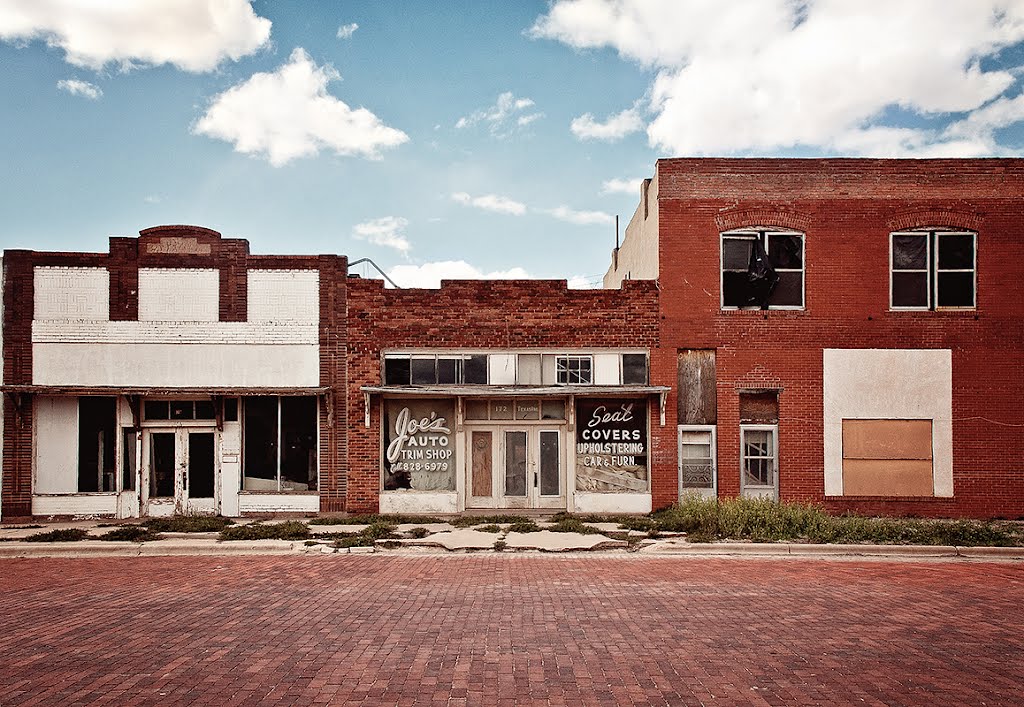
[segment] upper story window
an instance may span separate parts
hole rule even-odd
[[[961,232],[934,230],[894,232],[890,237],[891,252],[890,261],[890,308],[897,310],[927,310],[941,308],[974,308],[976,304],[976,234],[972,232]]]
[[[556,380],[558,384],[576,385],[593,383],[593,358],[589,356],[581,356],[568,355],[556,357]]]
[[[723,309],[746,308],[775,309],[802,309],[804,305],[804,234],[798,232],[763,228],[752,228],[721,233],[721,305]]]

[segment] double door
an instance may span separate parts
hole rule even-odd
[[[191,513],[218,513],[216,497],[215,431],[211,428],[176,428],[172,429],[147,429],[143,440],[144,480],[145,515],[156,516]]]
[[[493,427],[485,429],[467,428],[467,508],[541,508],[566,509],[565,469],[562,431],[558,429]]]

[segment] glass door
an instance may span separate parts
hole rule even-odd
[[[715,498],[717,493],[715,430],[714,426],[697,426],[679,425],[678,430],[679,492],[680,498],[687,495],[694,495],[704,498]]]
[[[467,471],[467,508],[544,508],[565,509],[565,477],[560,430],[514,429],[504,428],[494,429],[467,429],[467,440],[469,448]]]
[[[172,430],[148,430],[144,436],[143,458],[145,467],[143,476],[145,480],[144,489],[145,515],[162,516],[193,512],[216,513],[216,486],[215,435],[214,431],[179,428]]]

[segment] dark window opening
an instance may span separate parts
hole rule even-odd
[[[194,407],[194,419],[199,420],[211,420],[215,419],[215,408],[213,402],[209,400],[200,400],[195,402]]]
[[[411,377],[410,369],[411,363],[409,358],[386,358],[384,362],[384,383],[387,385],[409,385]]]
[[[722,234],[722,307],[727,308],[804,308],[804,235],[797,233],[753,230]]]
[[[223,402],[223,418],[225,422],[238,422],[238,398],[226,398]]]
[[[166,420],[170,419],[169,410],[169,402],[165,400],[148,400],[144,402],[144,416],[146,420]]]
[[[117,490],[116,461],[116,397],[79,397],[78,480],[78,492],[112,492]]]
[[[646,385],[648,381],[648,373],[647,358],[646,354],[622,354],[622,383],[626,385]]]
[[[175,420],[189,420],[194,419],[194,405],[193,401],[171,401],[170,406],[170,419]]]
[[[488,383],[487,366],[487,355],[472,355],[466,358],[464,362],[464,382],[467,384],[479,384],[484,385]]]
[[[412,385],[431,385],[436,384],[437,380],[436,365],[436,360],[433,357],[429,358],[413,358],[411,362]]]
[[[890,269],[891,278],[890,301],[892,309],[972,308],[976,307],[976,234],[968,232],[922,231],[892,234]]]
[[[126,426],[122,431],[122,490],[129,490],[134,491],[136,487],[138,440],[138,436],[135,429]]]
[[[249,491],[314,491],[318,489],[317,470],[318,401],[315,397],[260,397],[243,398],[243,489]]]

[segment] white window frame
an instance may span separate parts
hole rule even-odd
[[[594,375],[594,361],[592,355],[569,354],[558,354],[555,358],[555,379],[557,385],[593,385]],[[589,364],[589,380],[584,381],[581,376],[579,367],[574,371],[570,364],[574,363],[578,364],[586,360]],[[579,381],[571,381],[570,374],[575,374]],[[563,372],[565,375],[565,381],[561,380]]]
[[[705,498],[717,498],[718,492],[717,441],[717,425],[677,425],[677,461],[678,495],[681,500],[687,495],[695,495]],[[683,483],[682,457],[683,435],[687,432],[703,432],[710,433],[710,456],[712,480],[711,489],[684,488]]]
[[[775,499],[778,499],[780,470],[779,455],[778,424],[767,425],[759,424],[740,424],[740,470],[741,497],[748,489],[759,492],[759,496],[768,491],[773,491]],[[772,484],[768,485],[752,484],[747,483],[746,466],[747,456],[745,452],[746,444],[746,433],[751,432],[761,432],[767,431],[772,433],[771,455],[769,458],[773,461],[772,476]]]
[[[889,238],[889,303],[890,311],[972,311],[977,309],[977,271],[978,235],[976,231],[927,228],[929,229],[912,229],[891,232]],[[971,272],[973,276],[973,306],[938,306],[938,283],[940,270],[938,266],[940,239],[945,236],[973,236],[973,254],[972,269],[945,269],[940,272]],[[893,279],[894,272],[925,272],[927,279],[927,306],[905,306],[893,304]],[[894,239],[898,236],[910,236],[923,237],[926,241],[926,267],[922,269],[894,269]]]
[[[761,309],[756,307],[739,307],[725,304],[724,289],[724,244],[726,239],[747,240],[762,240],[767,255],[769,251],[769,242],[768,235],[786,235],[799,237],[801,244],[801,268],[774,268],[777,273],[794,272],[801,272],[801,305],[768,305],[768,310],[793,311],[798,311],[806,309],[806,265],[807,261],[806,242],[806,234],[802,232],[788,229],[763,227],[752,227],[720,232],[720,262],[719,266],[720,286],[720,309],[729,311]],[[738,271],[730,269],[730,273]]]

